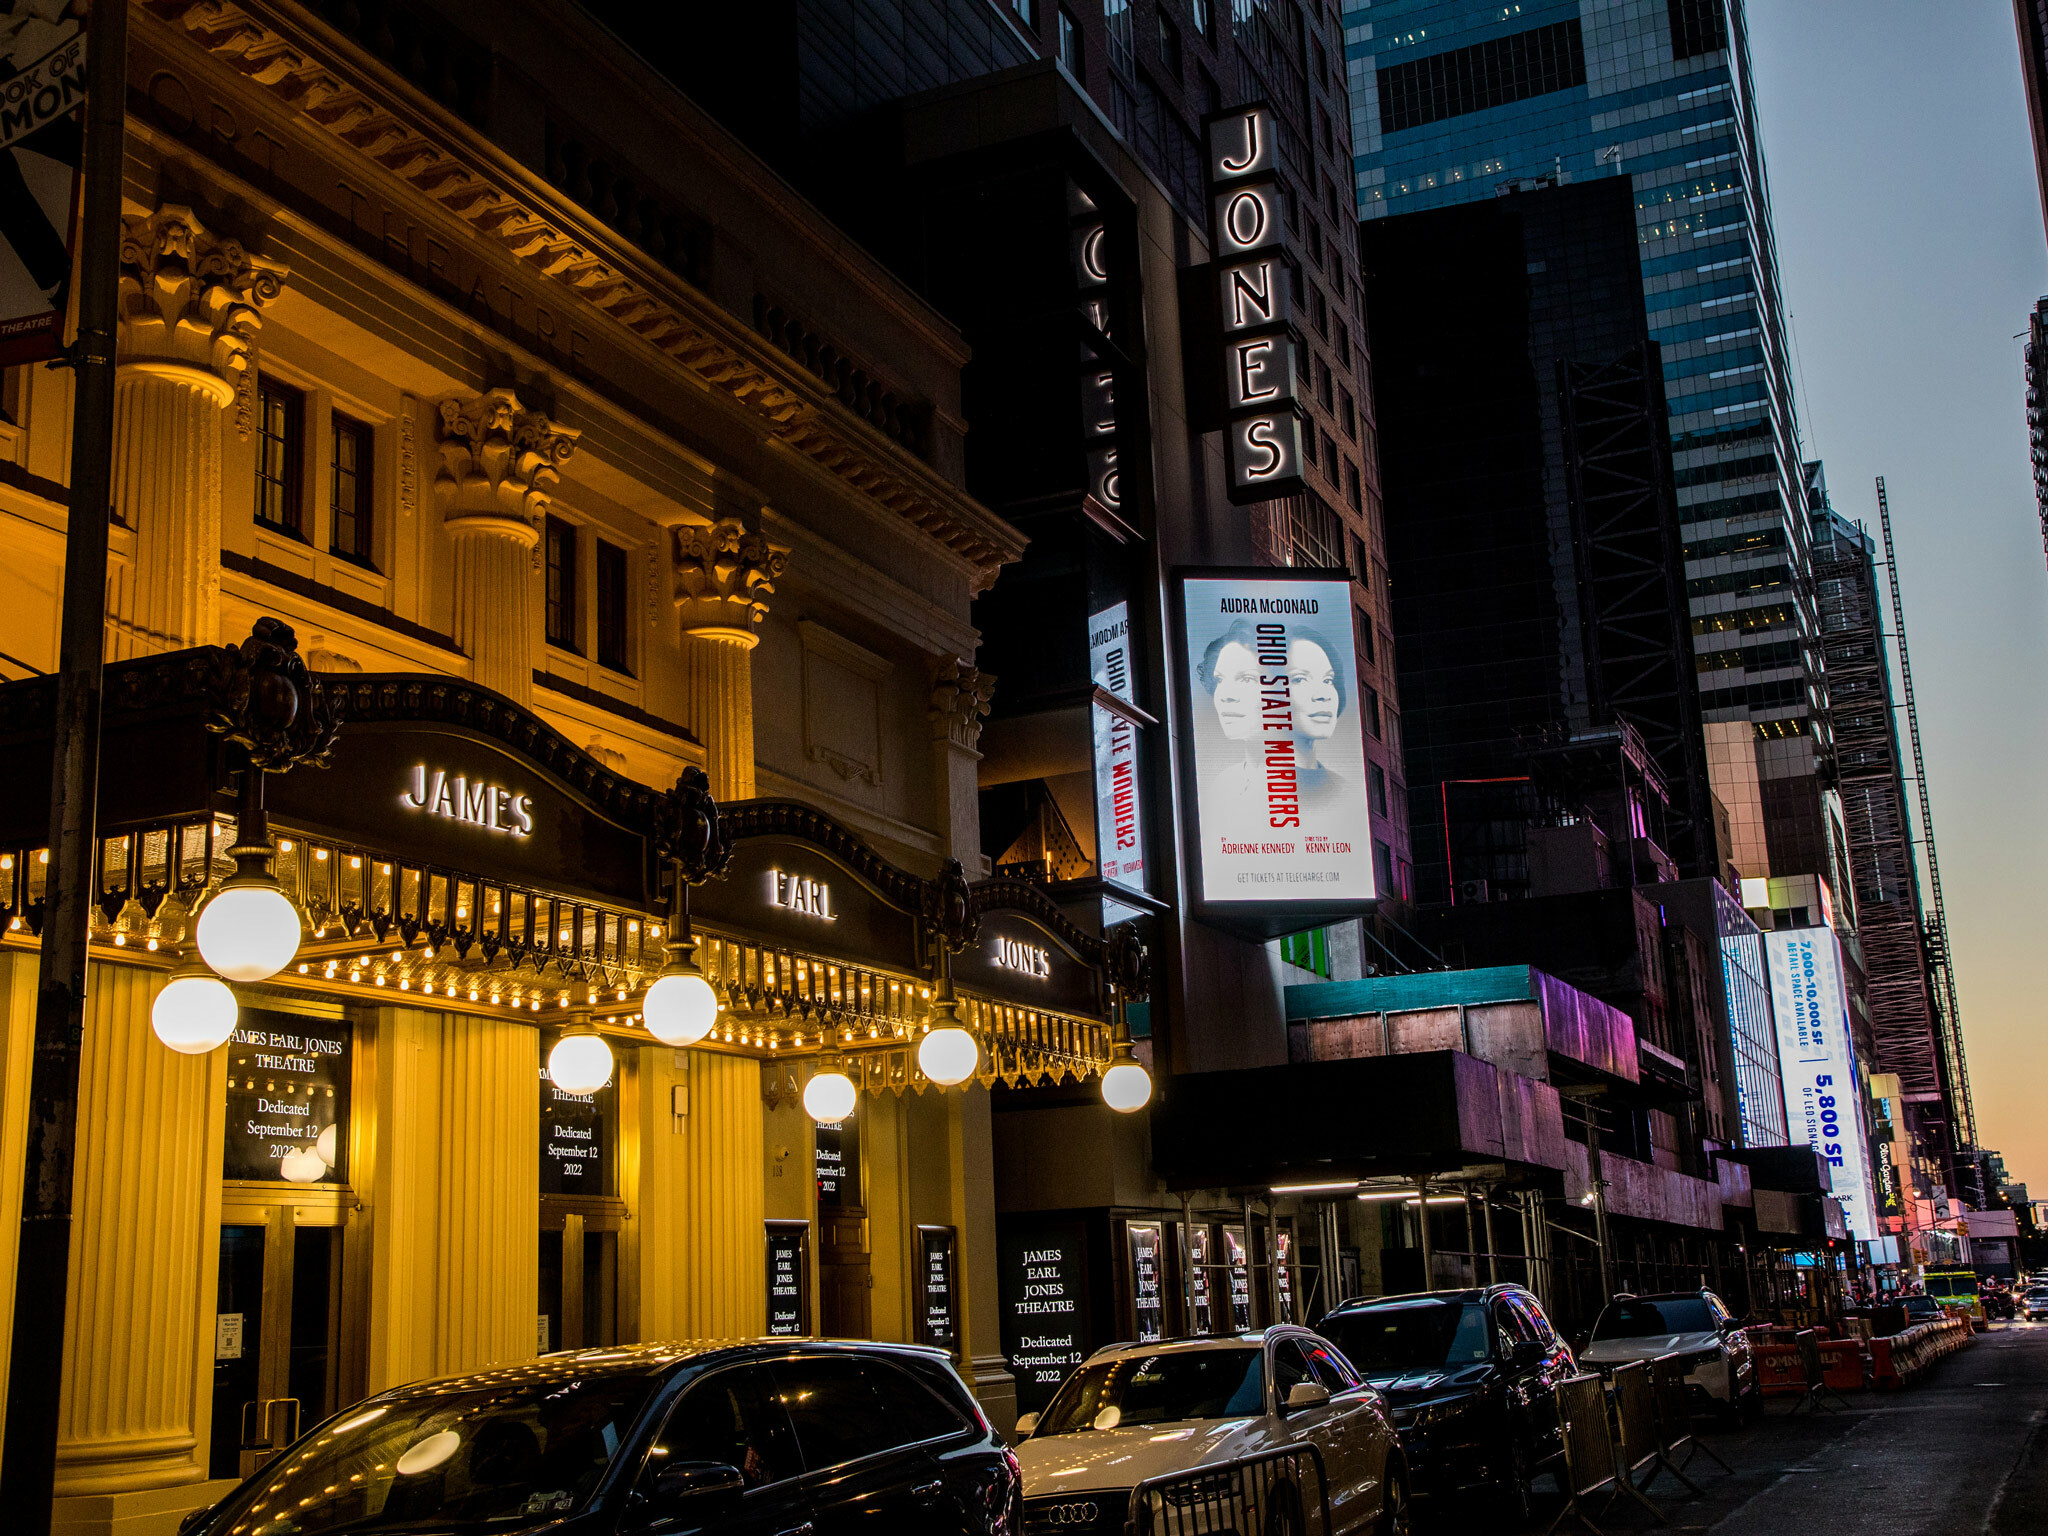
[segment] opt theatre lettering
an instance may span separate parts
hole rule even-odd
[[[344,1178],[352,1038],[348,1023],[251,1012],[231,1036],[227,1091],[227,1124],[223,1148],[223,1178],[283,1181],[302,1183],[333,1182]]]
[[[1282,191],[1278,179],[1278,126],[1270,107],[1257,102],[1211,119],[1207,125],[1206,169],[1212,207],[1212,237],[1223,343],[1229,497],[1234,504],[1249,504],[1303,490],[1301,427],[1295,408],[1298,390],[1295,343],[1292,331]]]
[[[532,797],[493,783],[421,764],[414,767],[400,800],[406,807],[445,819],[464,822],[489,830],[517,837],[530,836],[534,830]]]

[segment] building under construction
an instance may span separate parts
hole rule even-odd
[[[1981,1205],[1973,1153],[1976,1139],[1923,776],[1883,481],[1878,482],[1882,547],[1865,527],[1832,509],[1819,463],[1807,464],[1807,486],[1841,800],[1854,880],[1851,909],[1862,963],[1877,1070],[1898,1076],[1915,1154],[1937,1169],[1943,1189]],[[1886,574],[1905,698],[1895,697],[1886,644],[1880,566]],[[1895,716],[1906,709],[1913,752],[1910,766],[1902,752]],[[1923,831],[1917,838],[1907,786],[1916,785]],[[1924,889],[1914,845],[1924,836],[1929,878]]]

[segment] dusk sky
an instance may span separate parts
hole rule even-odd
[[[2048,1197],[2048,1116],[2041,1101],[2048,1051],[2042,1028],[2042,872],[2048,860],[2040,774],[2048,755],[2048,579],[2032,487],[2025,424],[2021,334],[2035,300],[2048,290],[2048,261],[2010,0],[1751,0],[1748,11],[1785,300],[1790,311],[1806,457],[1823,459],[1836,509],[1876,527],[1875,475],[1887,480],[1981,1145],[2004,1152],[2012,1173]]]

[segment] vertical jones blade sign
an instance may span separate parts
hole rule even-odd
[[[60,355],[72,272],[82,158],[86,31],[78,0],[0,0],[0,77],[0,366],[28,363]]]

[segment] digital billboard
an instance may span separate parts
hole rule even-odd
[[[1846,1224],[1856,1238],[1869,1242],[1882,1233],[1873,1205],[1868,1150],[1837,937],[1825,927],[1769,931],[1762,935],[1768,966],[1788,1124],[1793,1144],[1803,1140],[1826,1159]]]
[[[1344,574],[1259,570],[1184,572],[1180,577],[1182,662],[1188,707],[1184,775],[1195,822],[1201,899],[1212,906],[1290,905],[1298,909],[1348,907],[1375,897],[1350,587]]]

